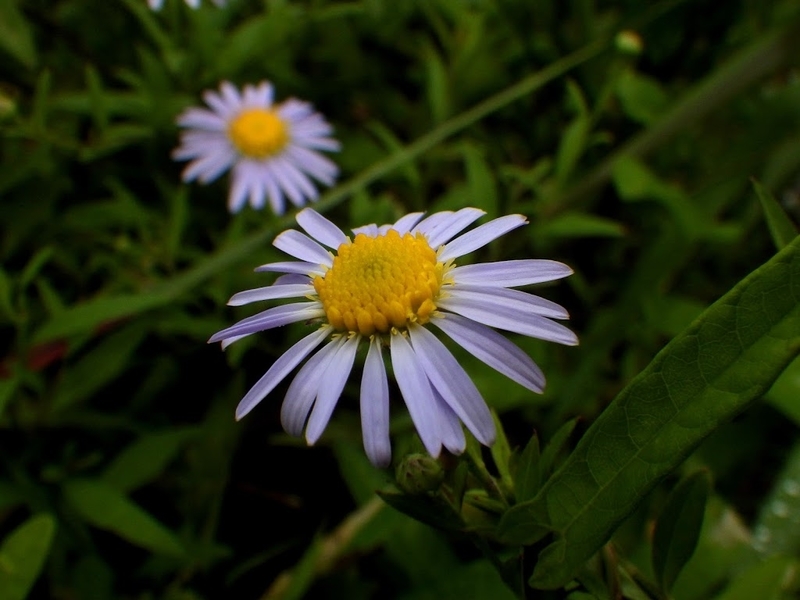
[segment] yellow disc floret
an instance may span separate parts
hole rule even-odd
[[[442,284],[445,265],[437,261],[436,253],[421,234],[414,235],[407,233],[402,236],[396,231],[390,229],[386,234],[374,237],[359,233],[353,241],[341,245],[331,267],[324,275],[316,277],[313,283],[330,323],[336,330],[354,332],[367,336],[377,333],[388,333],[392,328],[403,329],[413,322],[425,324],[436,309],[435,302]]]
[[[243,111],[231,120],[228,127],[228,137],[239,152],[248,157],[262,159],[276,154],[283,150],[289,140],[289,133],[286,123],[275,111],[261,108],[251,108]]]

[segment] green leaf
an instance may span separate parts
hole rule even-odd
[[[418,495],[412,496],[390,489],[377,491],[378,496],[393,508],[419,521],[436,528],[454,532],[462,530],[465,524],[460,515],[455,512],[452,507],[439,497],[431,495]]]
[[[157,478],[170,462],[174,459],[178,452],[185,443],[198,435],[200,429],[187,427],[143,436],[125,448],[106,469],[102,477],[105,482],[123,492],[129,492],[148,483]]]
[[[33,343],[39,344],[75,335],[89,333],[99,326],[108,322],[134,315],[167,303],[169,299],[157,294],[141,293],[143,294],[125,294],[96,298],[66,309],[53,317],[34,333]]]
[[[45,562],[54,536],[56,525],[55,519],[51,515],[41,514],[30,518],[7,536],[0,547],[0,597],[4,600],[24,600],[33,586]]]
[[[177,557],[184,557],[185,551],[175,534],[150,515],[121,492],[103,481],[86,479],[68,481],[62,489],[66,499],[87,522],[96,527],[113,533],[133,544],[157,553]]]
[[[317,536],[312,542],[290,574],[286,573],[286,587],[281,589],[280,599],[284,600],[300,600],[305,594],[314,582],[317,564],[324,549],[324,540],[321,536]]]
[[[473,144],[465,143],[463,149],[467,180],[467,186],[471,196],[471,205],[486,210],[489,217],[497,216],[498,197],[495,179],[481,149]]]
[[[540,451],[538,435],[534,433],[523,450],[519,457],[514,475],[514,488],[516,501],[519,503],[533,498],[541,487],[541,476],[539,470]]]
[[[635,120],[643,124],[649,124],[655,121],[664,113],[668,103],[668,98],[657,81],[632,71],[625,71],[616,84],[616,93],[626,114]]]
[[[445,121],[451,112],[451,106],[449,85],[447,69],[440,55],[432,44],[425,44],[423,54],[426,76],[426,94],[434,123],[440,123]]]
[[[562,238],[607,237],[621,237],[625,235],[625,229],[623,225],[616,221],[606,218],[579,212],[567,212],[557,216],[552,219],[535,225],[536,231],[535,236],[539,237]]]
[[[513,479],[511,475],[510,469],[511,449],[502,424],[496,412],[492,409],[492,414],[495,424],[497,434],[497,438],[495,442],[490,448],[491,455],[502,482],[509,491],[513,486]]]
[[[494,600],[513,600],[516,596],[504,583],[491,564],[485,560],[478,560],[465,565],[456,566],[441,573],[440,577],[426,586],[414,586],[413,590],[400,596],[400,600],[462,600],[466,598],[490,598]]]
[[[28,22],[17,7],[15,0],[0,0],[0,46],[13,57],[29,69],[33,69],[37,61],[36,48]]]
[[[575,450],[534,499],[511,508],[501,521],[499,532],[510,543],[531,544],[552,530],[556,539],[543,550],[530,583],[539,588],[556,588],[568,582],[576,570],[609,539],[614,530],[664,476],[675,469],[706,436],[762,395],[800,350],[800,240],[795,241],[718,300],[689,328],[665,347],[642,373],[627,386],[585,433]]]
[[[800,359],[797,359],[788,366],[781,375],[774,383],[767,394],[767,399],[771,405],[778,409],[786,416],[793,420],[796,425],[800,426],[800,402],[797,401],[800,396]]]
[[[676,578],[695,551],[703,523],[705,508],[711,485],[708,471],[697,471],[680,482],[671,493],[656,523],[653,537],[652,560],[654,572],[663,592],[669,593]]]
[[[795,518],[800,512],[800,444],[796,443],[789,452],[780,475],[776,478],[771,491],[761,507],[758,517],[753,527],[752,547],[763,557],[779,554],[787,556],[797,556],[800,551],[800,525]]]
[[[563,185],[569,178],[586,147],[588,135],[591,127],[591,122],[588,116],[584,115],[579,115],[568,125],[563,134],[558,149],[555,164],[555,172],[558,182]]]
[[[138,325],[131,325],[110,335],[68,369],[59,384],[52,404],[53,410],[61,410],[86,399],[116,378],[122,372],[130,366],[130,358],[145,336],[146,331]]]
[[[723,593],[715,597],[715,600],[752,600],[756,598],[762,600],[777,600],[781,597],[780,592],[790,570],[796,569],[795,561],[789,557],[776,556],[762,563],[757,564],[748,569],[732,582]]]
[[[769,230],[777,249],[782,249],[792,241],[798,234],[797,229],[781,206],[769,191],[756,180],[752,179],[752,183],[759,200],[766,219]]]

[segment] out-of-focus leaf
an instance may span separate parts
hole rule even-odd
[[[561,138],[556,156],[555,167],[555,172],[558,182],[562,185],[566,183],[586,147],[587,140],[591,125],[589,117],[585,115],[578,115],[566,128]]]
[[[616,92],[626,114],[635,120],[645,125],[653,122],[661,116],[667,107],[668,103],[668,98],[657,81],[638,73],[628,70],[617,80]]]
[[[775,382],[767,394],[766,397],[770,404],[779,410],[794,421],[796,425],[800,426],[800,359],[797,359],[789,365]]]
[[[494,419],[497,436],[495,443],[489,448],[496,468],[504,485],[510,490],[513,486],[513,479],[511,475],[510,469],[511,449],[502,424],[495,411],[491,411]]]
[[[707,500],[711,485],[707,471],[698,471],[681,481],[670,494],[655,525],[652,550],[652,563],[657,580],[665,593],[669,593],[675,580],[694,552],[700,535]]]
[[[757,553],[764,557],[778,554],[786,556],[796,556],[800,550],[800,525],[795,518],[800,512],[800,445],[795,444],[788,454],[780,475],[776,478],[771,491],[762,505],[753,529],[752,544]],[[800,400],[800,396],[796,396],[795,401]]]
[[[39,344],[79,334],[89,333],[101,325],[121,318],[128,317],[165,304],[169,301],[168,297],[156,294],[141,293],[143,294],[124,294],[95,298],[69,308],[58,314],[51,317],[33,336],[33,342]]]
[[[444,501],[435,496],[423,495],[412,496],[390,489],[385,489],[377,492],[380,497],[393,508],[409,516],[433,527],[447,531],[461,531],[465,524],[461,517]]]
[[[66,371],[58,386],[53,404],[53,410],[61,410],[85,399],[115,379],[122,371],[130,366],[130,358],[145,336],[146,331],[137,326],[129,326],[111,334]]]
[[[55,519],[51,515],[41,514],[32,517],[9,534],[0,546],[0,597],[4,600],[24,600],[33,586],[43,566],[49,552],[56,527]]]
[[[0,0],[0,47],[29,69],[34,69],[37,60],[36,46],[28,22],[18,8],[16,0]]]
[[[38,275],[41,270],[52,257],[54,252],[53,246],[45,246],[37,251],[34,255],[28,262],[22,272],[19,282],[19,288],[22,289],[26,288],[34,278]]]
[[[426,75],[426,93],[434,123],[440,123],[446,120],[451,111],[451,105],[447,70],[441,57],[434,46],[430,44],[425,44],[423,55]]]
[[[404,595],[400,596],[401,600],[462,600],[466,598],[490,598],[494,600],[512,600],[517,597],[505,584],[489,562],[484,560],[479,560],[468,564],[443,571],[440,578],[425,587],[418,587]]]
[[[568,581],[581,564],[606,542],[613,531],[660,479],[674,469],[709,434],[762,395],[800,350],[800,240],[795,241],[742,281],[702,314],[701,318],[664,348],[641,374],[629,384],[592,425],[567,460],[533,500],[513,507],[501,521],[500,533],[510,542],[530,544],[552,530],[556,539],[542,551],[530,583],[535,587],[556,588]]]
[[[796,569],[796,563],[792,558],[777,556],[749,568],[733,581],[724,592],[714,598],[714,600],[751,600],[755,599],[764,600],[779,600],[783,582],[787,580],[787,575],[790,569]]]
[[[758,181],[752,179],[752,183],[760,202],[774,243],[779,250],[789,244],[798,234],[797,229],[780,205],[769,191]]]
[[[17,389],[20,380],[15,376],[8,379],[0,379],[0,416],[1,418],[10,400]]]
[[[292,570],[281,574],[265,596],[263,600],[300,600],[305,594],[314,582],[316,571],[316,566],[323,548],[323,538],[318,536],[312,542],[306,550],[302,557]]]
[[[480,149],[473,144],[465,144],[463,150],[467,179],[467,186],[472,200],[470,205],[485,210],[490,218],[497,216],[498,206],[497,189],[495,179]]]
[[[618,222],[606,218],[579,212],[566,212],[540,224],[535,224],[535,235],[539,237],[562,238],[607,237],[621,237],[625,235],[625,227]]]
[[[176,535],[117,489],[102,481],[86,479],[77,479],[66,482],[63,487],[64,496],[73,508],[91,525],[113,533],[133,544],[150,550],[155,553],[163,554],[175,557],[185,556],[185,550]]]
[[[201,431],[196,428],[182,428],[143,436],[125,448],[106,469],[102,477],[105,482],[123,492],[129,492],[148,483],[156,478],[176,456],[178,452],[185,443],[195,437]]]

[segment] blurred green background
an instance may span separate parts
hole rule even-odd
[[[278,415],[285,383],[239,424],[232,417],[242,395],[304,329],[293,326],[250,337],[223,353],[206,338],[255,309],[225,307],[232,293],[272,282],[252,268],[282,258],[269,242],[294,219],[246,209],[234,216],[226,211],[227,176],[207,186],[183,184],[169,153],[177,144],[176,115],[224,79],[240,85],[269,79],[279,97],[309,100],[335,126],[342,183],[323,196],[317,207],[343,228],[392,221],[407,212],[479,206],[491,217],[523,212],[531,223],[479,253],[476,260],[534,257],[564,261],[577,274],[538,292],[568,308],[582,345],[570,349],[523,338],[517,340],[549,377],[545,395],[535,396],[464,354],[456,354],[504,425],[512,449],[522,448],[534,432],[545,442],[570,418],[580,417],[568,447],[655,353],[714,301],[776,252],[763,207],[800,221],[800,6],[796,1],[470,0],[232,0],[221,10],[206,1],[196,12],[177,0],[152,13],[144,0],[0,0],[0,541],[0,598],[108,599],[325,598],[501,598],[514,596],[470,541],[442,534],[382,504],[373,493],[395,477],[370,466],[361,449],[356,383],[350,383],[321,442],[313,449],[281,432]],[[687,461],[685,469],[707,467],[714,483],[698,550],[675,583],[675,599],[792,597],[788,576],[800,551],[800,458],[791,452],[800,422],[800,364],[796,361],[755,408],[719,430]],[[618,531],[607,551],[624,557],[614,597],[651,598],[626,573],[647,572],[653,517],[677,478],[669,478]],[[394,387],[393,447],[396,460],[420,446]],[[531,592],[535,598],[567,598],[562,592]],[[578,598],[605,597],[585,584]],[[759,564],[741,557],[783,555]]]

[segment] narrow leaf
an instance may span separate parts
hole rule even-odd
[[[798,234],[797,229],[786,213],[778,202],[769,191],[761,183],[752,178],[752,183],[759,200],[766,219],[769,230],[776,248],[780,250],[790,243]]]
[[[694,552],[698,541],[703,521],[706,503],[710,489],[710,479],[707,471],[697,471],[681,481],[671,493],[656,523],[653,538],[652,561],[655,574],[662,591],[669,593],[676,578]]]
[[[527,545],[543,537],[542,523],[555,533],[555,540],[542,551],[531,582],[537,588],[556,588],[566,583],[578,568],[607,541],[619,523],[632,512],[644,496],[667,474],[676,468],[705,437],[762,395],[800,350],[800,240],[796,240],[705,311],[697,321],[659,353],[649,366],[627,386],[588,430],[572,454],[533,500],[513,507],[501,520],[500,533],[508,541]]]
[[[56,527],[55,519],[51,515],[41,514],[30,518],[8,535],[0,547],[0,596],[5,600],[24,600],[33,586],[42,568],[47,557]]]
[[[532,499],[541,487],[541,479],[539,471],[540,450],[538,437],[535,432],[520,455],[514,477],[515,491],[515,495],[517,502],[523,502]]]
[[[63,492],[67,500],[84,519],[92,525],[115,534],[131,543],[157,553],[180,557],[184,555],[185,551],[174,533],[168,529],[121,492],[104,482],[96,480],[83,479],[69,481],[64,485]]]

